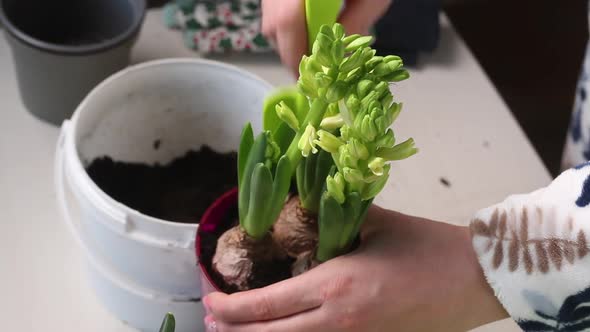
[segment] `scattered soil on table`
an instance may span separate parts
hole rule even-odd
[[[237,186],[237,153],[219,154],[207,146],[203,146],[199,151],[190,151],[166,165],[137,163],[118,162],[109,157],[103,157],[93,160],[87,168],[87,172],[94,182],[106,193],[119,202],[146,215],[170,221],[182,223],[198,223],[202,215],[212,202],[224,193]],[[153,147],[159,146],[160,142]]]
[[[235,287],[227,285],[220,274],[212,270],[212,262],[216,249],[218,240],[222,234],[231,228],[237,226],[238,222],[238,212],[237,205],[228,212],[223,221],[213,232],[203,232],[201,235],[201,253],[200,262],[204,265],[213,281],[224,293],[229,294],[237,292]],[[253,272],[254,277],[250,282],[250,289],[261,288],[287,279],[291,277],[291,266],[295,260],[291,258],[287,258],[282,260],[278,260],[272,264],[272,268],[269,269],[266,263],[263,269],[255,264]]]
[[[444,186],[448,188],[452,187],[451,186],[451,184],[449,180],[443,177],[440,178],[440,183]]]

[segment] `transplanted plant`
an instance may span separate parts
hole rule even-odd
[[[304,56],[300,63],[299,94],[282,101],[272,100],[273,112],[265,111],[264,131],[255,137],[251,124],[247,124],[243,131],[238,154],[239,208],[239,225],[229,230],[219,238],[212,268],[221,275],[227,284],[239,290],[247,290],[258,274],[272,269],[275,262],[289,256],[294,257],[293,274],[299,274],[318,264],[348,252],[358,237],[360,227],[375,196],[384,188],[390,174],[390,162],[407,158],[417,152],[412,138],[397,145],[394,133],[390,127],[400,113],[403,104],[395,102],[389,84],[407,79],[409,74],[399,56],[376,56],[376,51],[370,47],[373,37],[356,35],[345,36],[342,25],[337,24],[332,27],[323,26],[314,43],[311,56]],[[289,195],[294,175],[298,195]]]

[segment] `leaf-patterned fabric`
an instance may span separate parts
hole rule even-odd
[[[471,222],[473,244],[487,279],[501,302],[509,313],[525,331],[590,331],[590,162],[563,173],[547,187],[529,194],[508,197],[504,202],[480,211]]]

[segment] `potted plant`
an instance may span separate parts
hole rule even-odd
[[[402,104],[394,101],[389,84],[407,79],[409,74],[398,56],[376,56],[376,51],[371,48],[372,37],[356,35],[345,36],[342,25],[336,24],[332,27],[323,25],[313,45],[312,55],[303,57],[300,64],[299,94],[278,94],[271,98],[264,114],[264,131],[256,136],[249,124],[244,127],[238,152],[238,189],[221,197],[204,215],[197,236],[197,252],[203,278],[204,294],[213,290],[232,292],[261,287],[304,272],[321,263],[352,250],[357,239],[361,225],[374,198],[384,187],[389,177],[390,162],[408,158],[417,152],[412,138],[398,144],[390,127],[402,110]]]

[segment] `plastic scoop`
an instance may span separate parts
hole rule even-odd
[[[310,54],[317,35],[322,25],[333,25],[337,20],[338,16],[343,4],[343,0],[305,0],[306,21],[308,34],[308,49]],[[279,88],[265,100],[263,108],[263,124],[264,130],[275,131],[281,122],[276,114],[275,106],[281,101],[284,101],[287,105],[297,112],[307,112],[307,100],[298,92],[296,87]]]

